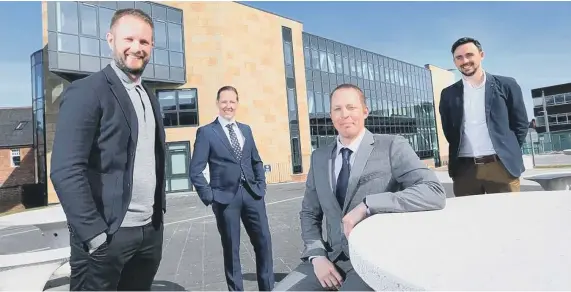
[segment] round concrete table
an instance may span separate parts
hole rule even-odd
[[[375,290],[453,290],[457,291],[496,290],[528,291],[571,290],[571,198],[569,191],[511,193],[452,198],[447,200],[447,206],[440,211],[375,215],[358,224],[349,236],[350,253],[353,266],[359,275]]]

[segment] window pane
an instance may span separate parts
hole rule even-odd
[[[293,61],[292,48],[290,43],[285,42],[283,46],[284,46],[284,56],[286,65],[293,65]]]
[[[164,22],[156,21],[155,19],[154,24],[154,34],[155,46],[158,48],[167,48],[167,42],[166,25]]]
[[[102,39],[106,39],[106,35],[109,30],[109,29],[111,22],[112,17],[114,13],[114,11],[112,10],[100,7],[99,10],[99,37]]]
[[[156,5],[152,5],[152,18],[157,18],[162,20],[166,20],[166,8],[161,6]]]
[[[178,126],[177,112],[169,112],[167,113],[163,113],[163,120],[164,126]]]
[[[175,92],[171,91],[160,91],[159,93],[158,91],[158,96],[159,102],[161,106],[161,110],[163,111],[176,110],[176,107]]]
[[[181,11],[174,9],[168,9],[167,11],[167,15],[168,21],[178,23],[182,23],[182,15]]]
[[[111,53],[111,49],[110,49],[108,44],[106,40],[100,40],[100,52],[101,56],[106,58],[110,58],[112,57]]]
[[[80,50],[81,54],[95,56],[99,56],[99,40],[97,39],[88,38],[84,37],[80,37]]]
[[[198,123],[198,115],[196,111],[191,111],[193,112],[179,112],[179,124],[180,126],[187,125],[197,125]]]
[[[175,51],[181,52],[183,51],[182,44],[182,29],[181,25],[170,23],[168,23],[168,33],[169,49]]]
[[[182,91],[178,91],[178,97],[179,109],[183,110],[188,109],[197,109],[196,90],[180,90]]]
[[[304,56],[305,68],[311,69],[311,54],[309,48],[304,48]]]
[[[75,53],[79,53],[79,44],[78,37],[76,36],[70,35],[58,34],[58,50],[64,52]]]
[[[169,52],[170,60],[170,65],[172,66],[179,67],[183,67],[183,55],[182,53],[174,52],[170,51],[172,52]]]
[[[70,33],[74,34],[78,34],[78,13],[77,8],[78,10],[77,2],[67,2],[57,1],[57,28],[58,32]]]
[[[151,15],[151,5],[148,3],[137,1],[135,1],[135,7],[140,9],[149,15]]]
[[[169,55],[168,51],[155,49],[154,52],[153,61],[154,59],[154,64],[164,65],[168,66],[169,64]]]
[[[88,6],[84,5],[80,5],[80,9],[81,33],[85,35],[95,36],[96,37],[98,36],[97,25],[97,18],[96,7]]]

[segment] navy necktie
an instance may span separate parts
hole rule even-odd
[[[341,208],[343,208],[346,194],[350,175],[350,156],[353,151],[347,148],[341,148],[342,160],[342,166],[339,174],[337,179],[336,190],[336,197]]]

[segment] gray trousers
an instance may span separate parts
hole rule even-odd
[[[326,289],[322,287],[314,272],[313,265],[308,261],[303,262],[293,271],[281,281],[275,285],[274,291],[326,291]],[[339,290],[344,291],[374,291],[360,277],[353,268],[349,260],[344,261],[341,260],[333,262],[343,279],[342,284]]]

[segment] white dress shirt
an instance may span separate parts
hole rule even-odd
[[[486,76],[484,71],[484,79],[482,83],[476,86],[473,86],[463,78],[464,96],[464,119],[463,117],[464,129],[462,139],[460,142],[459,157],[477,157],[496,154],[488,130],[485,109],[485,92]]]
[[[222,127],[227,137],[229,142],[231,143],[230,135],[229,130],[227,127],[228,124],[232,124],[232,127],[237,136],[239,144],[240,144],[240,148],[243,149],[245,139],[242,133],[236,123],[234,119],[230,120],[228,120],[220,116],[219,115],[218,120]]]

